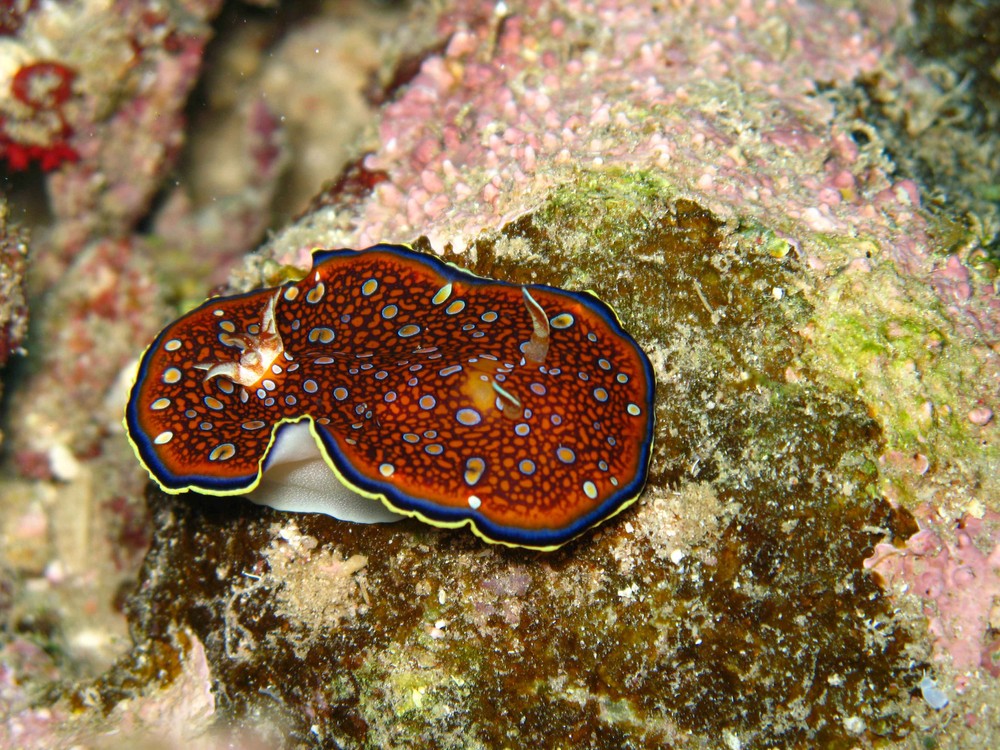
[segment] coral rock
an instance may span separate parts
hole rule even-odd
[[[865,567],[874,570],[894,589],[908,592],[926,603],[927,627],[934,640],[935,652],[939,659],[949,658],[955,670],[962,672],[981,668],[993,676],[1000,676],[1000,647],[990,634],[994,626],[995,608],[1000,599],[1000,513],[990,511],[981,518],[966,516],[951,527],[924,510],[922,530],[910,537],[901,549],[886,543],[877,544],[873,556],[865,560]]]

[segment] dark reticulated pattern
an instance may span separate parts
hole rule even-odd
[[[163,489],[237,495],[255,488],[278,425],[310,418],[327,459],[340,478],[364,495],[381,498],[396,510],[444,527],[472,522],[475,532],[489,541],[535,547],[555,547],[627,506],[640,493],[647,473],[653,430],[653,374],[646,356],[618,322],[612,310],[594,296],[537,285],[525,287],[549,318],[552,334],[540,363],[522,354],[534,328],[520,286],[481,278],[403,247],[383,245],[365,250],[316,251],[311,272],[299,283],[209,301],[167,327],[144,354],[126,413],[126,427],[140,459]],[[239,361],[242,346],[260,336],[266,308],[273,299],[275,324],[285,350],[256,383],[241,385],[222,375],[206,379],[207,366]]]

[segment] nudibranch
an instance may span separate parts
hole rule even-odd
[[[126,410],[125,426],[138,458],[164,491],[228,495],[249,493],[252,500],[282,509],[322,512],[351,520],[382,521],[409,515],[441,528],[466,525],[487,542],[546,550],[554,549],[633,503],[642,490],[648,470],[654,428],[654,376],[648,359],[609,307],[592,294],[485,279],[402,246],[380,245],[363,250],[315,250],[312,269],[301,281],[239,295],[210,299],[163,330],[143,355]]]

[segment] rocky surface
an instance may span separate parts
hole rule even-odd
[[[586,747],[652,746],[727,732],[748,744],[840,741],[860,732],[897,739],[906,732],[907,684],[919,679],[903,633],[861,561],[883,529],[904,533],[906,520],[877,495],[880,430],[859,400],[806,381],[786,384],[782,374],[801,352],[793,331],[812,311],[794,287],[800,263],[756,251],[764,237],[730,233],[694,204],[665,204],[647,180],[621,213],[607,210],[605,175],[587,192],[579,182],[567,196],[476,247],[476,271],[513,279],[582,280],[605,298],[617,298],[623,321],[652,352],[659,379],[656,465],[644,504],[563,550],[547,555],[485,547],[466,532],[443,532],[410,523],[366,529],[316,517],[280,516],[231,500],[168,498],[154,491],[155,528],[171,530],[155,539],[141,593],[131,602],[140,640],[165,638],[164,626],[190,629],[204,645],[228,715],[268,725],[267,731],[331,746],[496,746],[513,740],[543,747],[567,741]],[[600,255],[588,251],[594,236],[608,236],[619,228]],[[610,258],[629,257],[626,277]],[[531,257],[512,257],[513,247],[531,247]],[[670,306],[649,305],[647,300],[668,298]],[[636,189],[628,177],[617,188]]]
[[[485,276],[593,290],[610,303],[652,359],[657,377],[657,439],[648,489],[638,505],[553,554],[486,546],[470,534],[418,525],[356,526],[321,517],[275,513],[242,501],[146,491],[150,520],[119,529],[135,550],[150,545],[135,588],[121,598],[134,644],[109,667],[61,690],[44,687],[61,664],[35,645],[42,626],[21,572],[0,597],[7,628],[0,675],[1,743],[27,747],[98,744],[97,736],[114,731],[126,747],[144,737],[184,747],[455,747],[870,746],[992,746],[998,733],[994,581],[971,587],[967,578],[996,576],[998,340],[1000,318],[989,201],[967,200],[965,224],[936,199],[935,186],[900,168],[952,143],[956,162],[974,150],[970,139],[946,137],[945,106],[928,94],[946,84],[901,52],[889,30],[908,20],[905,4],[679,3],[663,8],[627,2],[457,2],[417,8],[383,55],[378,128],[368,130],[353,165],[233,273],[232,290],[277,283],[300,274],[312,248],[404,240]],[[15,543],[4,562],[58,591],[65,574],[31,543],[56,529],[58,560],[79,560],[87,548],[51,510],[75,492],[94,501],[64,469],[118,478],[126,510],[142,499],[125,452],[100,465],[77,448],[55,459],[49,446],[38,486],[22,480],[4,535]],[[112,281],[102,309],[88,287],[63,293],[77,320],[127,308],[137,284]],[[110,394],[117,367],[104,360],[85,365],[89,348],[57,367],[94,373]],[[283,141],[266,138],[265,178],[249,188],[266,197]],[[908,139],[898,117],[907,106],[926,125]],[[164,236],[183,237],[189,223],[162,220]],[[107,251],[107,238],[97,238],[78,264]],[[85,445],[83,428],[70,431],[62,444]],[[81,340],[72,328],[53,326],[70,341]],[[109,427],[100,445],[124,438]]]
[[[24,354],[23,344],[28,328],[28,308],[25,294],[26,276],[28,261],[28,241],[17,228],[8,224],[6,204],[0,203],[0,371],[15,355]],[[0,378],[0,399],[3,394],[3,382]]]

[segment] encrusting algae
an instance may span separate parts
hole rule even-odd
[[[804,344],[795,331],[812,315],[795,254],[770,252],[781,244],[756,227],[726,226],[689,201],[664,202],[653,179],[624,174],[556,198],[475,247],[473,271],[516,282],[585,286],[615,303],[623,322],[650,353],[657,376],[657,436],[647,499],[588,536],[542,558],[531,552],[485,547],[471,537],[412,524],[360,526],[313,515],[284,516],[219,499],[150,494],[159,534],[145,568],[156,572],[130,606],[138,633],[157,640],[156,622],[176,621],[203,639],[224,702],[221,715],[244,722],[264,714],[290,732],[375,747],[426,742],[445,747],[472,740],[488,747],[504,744],[515,730],[520,741],[546,747],[561,743],[594,748],[668,744],[684,733],[713,737],[729,732],[747,746],[798,744],[846,745],[859,732],[896,739],[908,730],[900,708],[922,676],[881,592],[861,563],[886,529],[905,536],[911,523],[878,495],[881,430],[856,396],[817,385],[798,361]],[[265,562],[276,521],[320,542],[313,553],[368,560],[347,614],[323,629],[290,599],[273,596],[316,563],[304,552],[300,569],[275,570]],[[698,526],[720,529],[707,537]],[[669,513],[687,515],[671,525]]]

